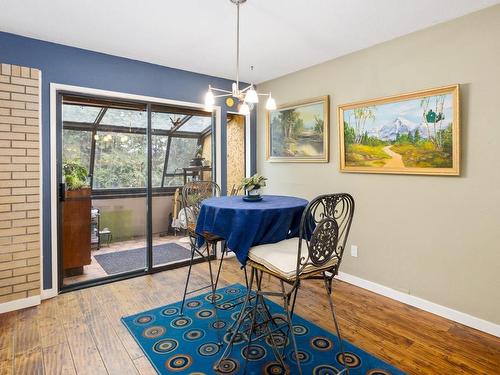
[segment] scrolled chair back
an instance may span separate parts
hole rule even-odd
[[[185,184],[182,190],[182,207],[185,212],[188,228],[195,226],[200,210],[202,201],[208,198],[220,196],[220,188],[214,181],[192,181]]]
[[[323,268],[332,265],[331,269],[336,275],[340,265],[353,218],[355,204],[352,195],[345,193],[332,194],[322,195],[315,198],[308,204],[302,215],[299,236],[299,247],[297,263],[297,275],[299,275],[306,269]]]

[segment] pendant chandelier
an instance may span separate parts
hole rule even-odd
[[[245,0],[230,0],[237,8],[237,29],[236,34],[237,38],[236,53],[236,81],[232,83],[232,91],[216,88],[210,85],[205,96],[205,109],[208,111],[212,111],[216,98],[233,96],[232,97],[237,98],[239,102],[238,109],[239,114],[244,115],[248,115],[250,112],[250,107],[259,102],[259,96],[267,96],[266,107],[267,110],[272,110],[276,109],[276,103],[270,92],[263,94],[257,92],[253,84],[250,85],[240,90],[239,73],[239,52],[240,46],[239,33],[240,29],[239,20],[239,13],[240,5],[247,1]]]

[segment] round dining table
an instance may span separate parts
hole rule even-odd
[[[224,239],[229,250],[233,251],[241,264],[245,266],[249,251],[252,246],[278,242],[290,238],[298,236],[302,214],[308,203],[305,199],[289,196],[263,195],[262,200],[250,202],[243,200],[243,196],[228,196],[208,198],[202,202],[197,221],[196,232],[201,234],[207,232],[220,237]],[[199,235],[198,242],[199,246],[203,245],[203,237]]]

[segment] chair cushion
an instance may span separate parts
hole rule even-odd
[[[288,279],[295,277],[296,272],[298,248],[298,238],[293,238],[285,240],[276,243],[259,245],[251,248],[248,255],[249,259],[257,263],[262,265],[274,273],[281,275]]]
[[[288,280],[296,279],[296,273],[299,238],[291,238],[277,243],[260,245],[251,248],[248,255],[250,261],[254,262],[263,266],[278,276]],[[309,264],[301,271],[301,276],[307,274],[318,272],[332,267],[337,264],[337,258],[332,258],[329,262],[319,267]],[[307,248],[303,242],[302,256],[307,258]]]

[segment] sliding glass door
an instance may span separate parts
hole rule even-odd
[[[189,247],[184,238],[184,230],[178,219],[181,212],[180,191],[187,180],[212,179],[213,126],[211,114],[189,108],[164,106],[152,103],[123,101],[109,98],[91,97],[68,93],[58,93],[58,179],[59,183],[58,234],[60,287],[75,288],[94,283],[141,274],[186,264],[190,257]]]

